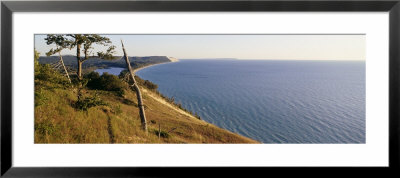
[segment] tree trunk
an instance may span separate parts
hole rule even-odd
[[[79,80],[82,80],[82,61],[79,60],[78,63],[78,76]]]
[[[60,60],[65,72],[70,83],[72,83],[67,70],[64,64],[63,59],[61,54],[59,52],[60,58]]]
[[[123,50],[125,59],[130,75],[133,82],[133,84],[132,86],[136,92],[138,103],[139,112],[142,126],[143,130],[145,130],[147,133],[147,124],[145,115],[144,106],[142,100],[141,92],[140,91],[134,76],[135,76],[131,67],[129,59],[124,47],[122,40],[121,41]]]
[[[79,43],[77,46],[77,56],[78,68],[77,73],[79,81],[80,80],[82,79],[82,62],[80,58],[81,45]]]
[[[82,97],[82,87],[83,89],[82,80],[82,61],[80,57],[80,51],[81,45],[79,44],[77,44],[77,56],[78,68],[77,72],[79,83],[77,93],[77,101],[80,102]]]

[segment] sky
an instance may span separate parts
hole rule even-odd
[[[248,59],[290,60],[365,60],[366,52],[366,44],[365,35],[267,35],[195,35],[156,35],[151,34],[147,35],[101,35],[108,37],[116,47],[116,56],[122,56],[121,38],[123,40],[128,56],[165,56],[174,57],[180,59],[227,58]],[[45,55],[45,53],[55,46],[47,45],[44,39],[47,35],[35,35],[35,48],[41,55]],[[62,55],[76,55],[76,49],[66,49],[61,52]],[[107,49],[104,47],[98,46],[94,46],[94,52]]]

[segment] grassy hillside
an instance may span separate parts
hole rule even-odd
[[[126,82],[112,77],[108,77],[111,82],[107,81],[106,84],[114,83],[123,91],[110,89],[109,91],[90,89],[94,87],[84,87],[81,91],[83,100],[79,103],[77,100],[78,89],[77,84],[69,84],[65,77],[57,72],[50,69],[49,65],[35,64],[35,132],[34,136],[35,143],[259,143],[253,140],[217,127],[200,119],[181,109],[176,105],[170,101],[165,99],[149,84],[141,80],[139,82],[143,97],[148,125],[148,133],[146,134],[141,128],[135,92],[131,90]],[[93,76],[87,78],[88,86],[93,85]]]

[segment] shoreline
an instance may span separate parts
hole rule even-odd
[[[153,64],[152,64],[145,66],[139,68],[133,69],[133,72],[136,76],[136,72],[137,72],[143,69],[157,65],[162,64],[177,62],[179,62],[179,60],[175,58],[172,58],[172,59],[169,57],[168,57],[170,61],[168,62],[164,62]]]
[[[161,64],[170,63],[168,62],[161,62],[163,63],[152,64],[145,66],[134,69],[133,68],[133,72],[136,76],[136,72],[146,68]]]

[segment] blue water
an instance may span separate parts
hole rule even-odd
[[[95,72],[98,72],[101,76],[104,72],[108,72],[106,73],[114,75],[119,75],[121,71],[125,70],[126,68],[110,67],[111,68],[100,69],[96,69]]]
[[[182,60],[178,62],[162,64],[140,70],[137,75],[158,84],[160,93],[172,97],[186,108],[198,114],[204,120],[220,127],[265,143],[365,143],[365,61],[296,61],[249,60]]]

